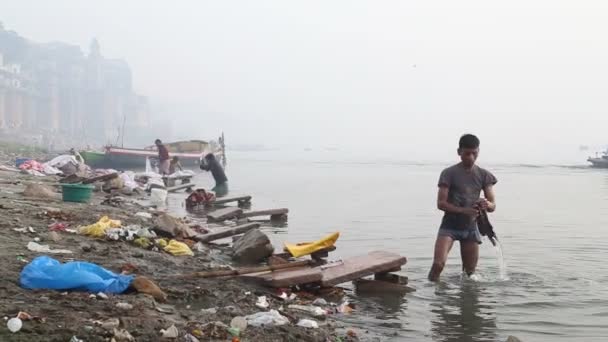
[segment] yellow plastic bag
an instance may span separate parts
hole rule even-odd
[[[188,246],[184,243],[174,240],[170,240],[168,244],[164,249],[164,251],[176,256],[193,256],[194,254]]]
[[[314,253],[314,252],[333,246],[341,233],[335,232],[316,241],[312,242],[308,242],[296,244],[285,243],[285,250],[289,252],[293,257],[298,257]]]
[[[79,233],[82,234],[100,238],[105,236],[106,229],[115,228],[121,228],[121,220],[111,220],[108,216],[104,216],[96,223],[88,226],[80,227],[79,229]]]

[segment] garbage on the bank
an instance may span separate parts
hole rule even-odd
[[[247,327],[248,325],[247,321],[244,317],[238,316],[237,316],[233,318],[230,323],[230,327],[237,329],[240,331],[244,331]]]
[[[28,250],[35,252],[41,253],[58,254],[72,254],[73,252],[69,250],[65,249],[52,249],[47,245],[43,245],[39,244],[36,242],[30,241],[27,246]]]
[[[354,310],[352,306],[348,301],[345,301],[337,307],[337,312],[342,313],[349,313],[353,311]]]
[[[327,311],[319,307],[310,305],[308,306],[301,305],[297,305],[293,304],[295,305],[289,305],[288,308],[294,310],[309,314],[315,317],[324,317],[327,315]]]
[[[107,230],[111,228],[117,228],[121,227],[121,220],[111,220],[108,216],[104,216],[96,223],[88,226],[80,227],[79,229],[79,233],[82,234],[100,238],[105,236]]]
[[[179,332],[175,325],[171,325],[170,327],[165,330],[166,329],[162,329],[160,332],[163,338],[177,338],[179,334]]]
[[[188,246],[184,243],[174,240],[170,240],[166,247],[165,246],[163,250],[173,255],[178,256],[193,256],[194,254]]]
[[[23,193],[24,196],[39,199],[58,199],[57,193],[48,187],[40,184],[28,184],[25,189]]]
[[[147,212],[139,212],[135,214],[135,216],[147,219],[151,219],[152,218],[152,214]]]
[[[127,330],[123,329],[117,329],[115,327],[113,331],[114,335],[111,341],[120,342],[130,342],[135,341],[135,339]]]
[[[7,323],[7,327],[11,333],[15,333],[21,330],[23,324],[21,319],[17,317],[12,317],[14,318],[9,319]]]
[[[256,305],[258,308],[265,309],[269,307],[269,304],[267,300],[266,296],[261,296],[257,298]]]
[[[121,303],[117,303],[115,306],[120,309],[123,310],[127,311],[133,309],[133,305],[132,305],[128,303],[124,303],[120,302]]]
[[[52,258],[45,256],[41,256],[32,260],[29,264],[25,266],[20,275],[20,283],[22,287],[29,289],[41,289],[64,290],[86,291],[94,293],[102,292],[107,293],[123,293],[131,284],[134,278],[134,275],[124,275],[116,274],[101,267],[95,264],[86,262],[68,262],[63,264]]]
[[[162,206],[166,204],[168,194],[167,190],[158,188],[155,188],[151,190],[151,195],[150,200],[152,204],[153,205],[158,206]]]
[[[185,200],[186,208],[190,209],[199,206],[203,205],[208,205],[213,202],[216,198],[214,193],[208,192],[204,189],[197,189],[189,195]]]
[[[152,244],[148,238],[142,237],[138,237],[140,238],[137,238],[132,242],[136,245],[144,249],[148,249]]]
[[[340,233],[339,232],[335,232],[320,239],[316,241],[312,242],[308,242],[295,244],[285,243],[285,250],[289,252],[293,257],[298,257],[310,254],[333,246],[339,237]]]
[[[265,326],[270,327],[284,325],[289,323],[289,319],[281,315],[277,310],[271,310],[267,312],[260,312],[245,317],[249,325],[257,327]]]
[[[305,319],[301,319],[297,324],[297,326],[308,328],[313,328],[315,329],[319,327],[317,322],[313,320]]]

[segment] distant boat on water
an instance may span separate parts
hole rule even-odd
[[[608,168],[608,148],[606,151],[600,153],[602,154],[596,153],[596,157],[589,157],[587,161],[591,163],[592,167],[601,168]]]
[[[104,147],[103,151],[82,151],[80,152],[86,164],[94,168],[108,168],[117,169],[140,168],[145,167],[147,158],[153,159],[158,157],[158,152],[155,146],[149,146],[142,149],[111,146]],[[225,166],[226,162],[224,151],[223,134],[219,141],[221,142],[197,140],[179,141],[165,144],[169,152],[171,157],[179,157],[181,164],[185,167],[198,167],[204,154],[212,152],[221,159],[222,162]]]

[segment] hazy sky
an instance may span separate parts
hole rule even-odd
[[[87,52],[91,37],[99,38],[104,56],[124,58],[131,64],[136,90],[151,97],[156,103],[171,103],[170,112],[175,121],[175,131],[194,137],[198,131],[203,139],[224,130],[230,143],[260,143],[272,146],[335,146],[345,150],[376,151],[400,155],[402,159],[439,159],[452,155],[458,135],[468,130],[481,136],[483,151],[488,159],[529,162],[535,160],[558,161],[577,153],[580,144],[608,145],[608,1],[541,0],[481,1],[327,1],[160,1],[4,0],[0,2],[0,19],[6,27],[36,41],[63,41],[79,45]]]

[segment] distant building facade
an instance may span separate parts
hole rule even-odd
[[[132,86],[132,74],[129,66],[124,60],[103,58],[98,41],[94,39],[91,44],[89,54],[85,55],[78,46],[59,43],[40,44],[31,42],[21,37],[12,31],[7,31],[0,24],[0,130],[6,134],[17,134],[21,132],[38,135],[47,139],[65,139],[67,144],[79,144],[83,146],[89,144],[117,143],[120,135],[126,129],[148,129],[150,124],[150,106],[146,97],[136,94]]]

